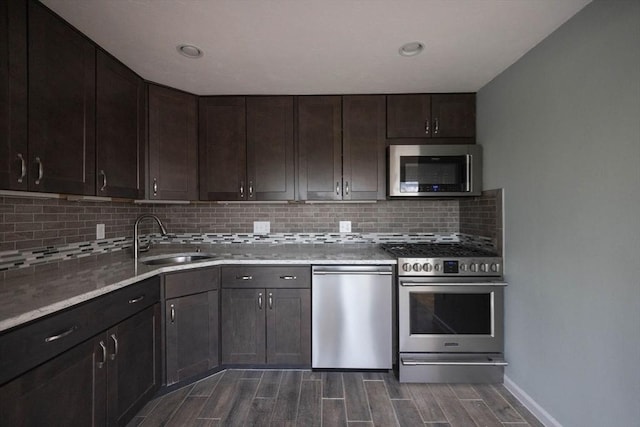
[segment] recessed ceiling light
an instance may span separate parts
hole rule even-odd
[[[413,56],[417,55],[422,52],[424,48],[424,44],[421,42],[410,42],[401,46],[399,50],[400,55],[405,56]]]
[[[186,44],[182,44],[177,46],[177,51],[182,55],[189,58],[198,58],[203,56],[203,51],[199,48],[193,45]]]

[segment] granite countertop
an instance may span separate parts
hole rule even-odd
[[[384,264],[396,264],[396,260],[373,244],[233,244],[229,245],[157,244],[148,252],[141,254],[141,259],[160,257],[169,254],[202,252],[216,258],[179,265],[148,266],[140,262],[134,263],[130,249],[71,261],[63,261],[39,268],[37,272],[0,281],[0,332],[56,312],[161,273],[220,265],[254,264],[267,265]]]

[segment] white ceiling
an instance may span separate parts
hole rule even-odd
[[[200,95],[235,94],[335,94],[358,93],[460,92],[475,92],[514,62],[592,0],[41,0],[48,6],[146,79]],[[402,57],[397,53],[401,45],[413,41],[425,42],[424,53],[414,57]],[[183,43],[193,44],[203,49],[205,55],[199,59],[186,58],[178,54],[176,46]]]

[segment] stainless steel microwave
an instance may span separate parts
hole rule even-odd
[[[416,197],[473,196],[480,195],[482,188],[482,147],[478,145],[450,145],[390,145],[388,151],[388,197]]]

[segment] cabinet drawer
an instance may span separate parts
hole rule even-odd
[[[176,273],[167,274],[164,276],[165,298],[166,299],[214,290],[218,290],[220,280],[219,267],[208,268]]]
[[[160,296],[159,277],[154,277],[135,284],[131,285],[98,298],[90,302],[93,306],[92,323],[95,327],[96,332],[106,329],[135,314],[145,308],[152,305],[160,300]]]
[[[306,266],[230,266],[221,268],[221,280],[223,288],[310,288],[310,267]]]
[[[96,334],[91,327],[90,317],[91,311],[89,303],[44,318],[26,326],[21,327],[0,336],[0,385],[5,382],[50,359]]]

